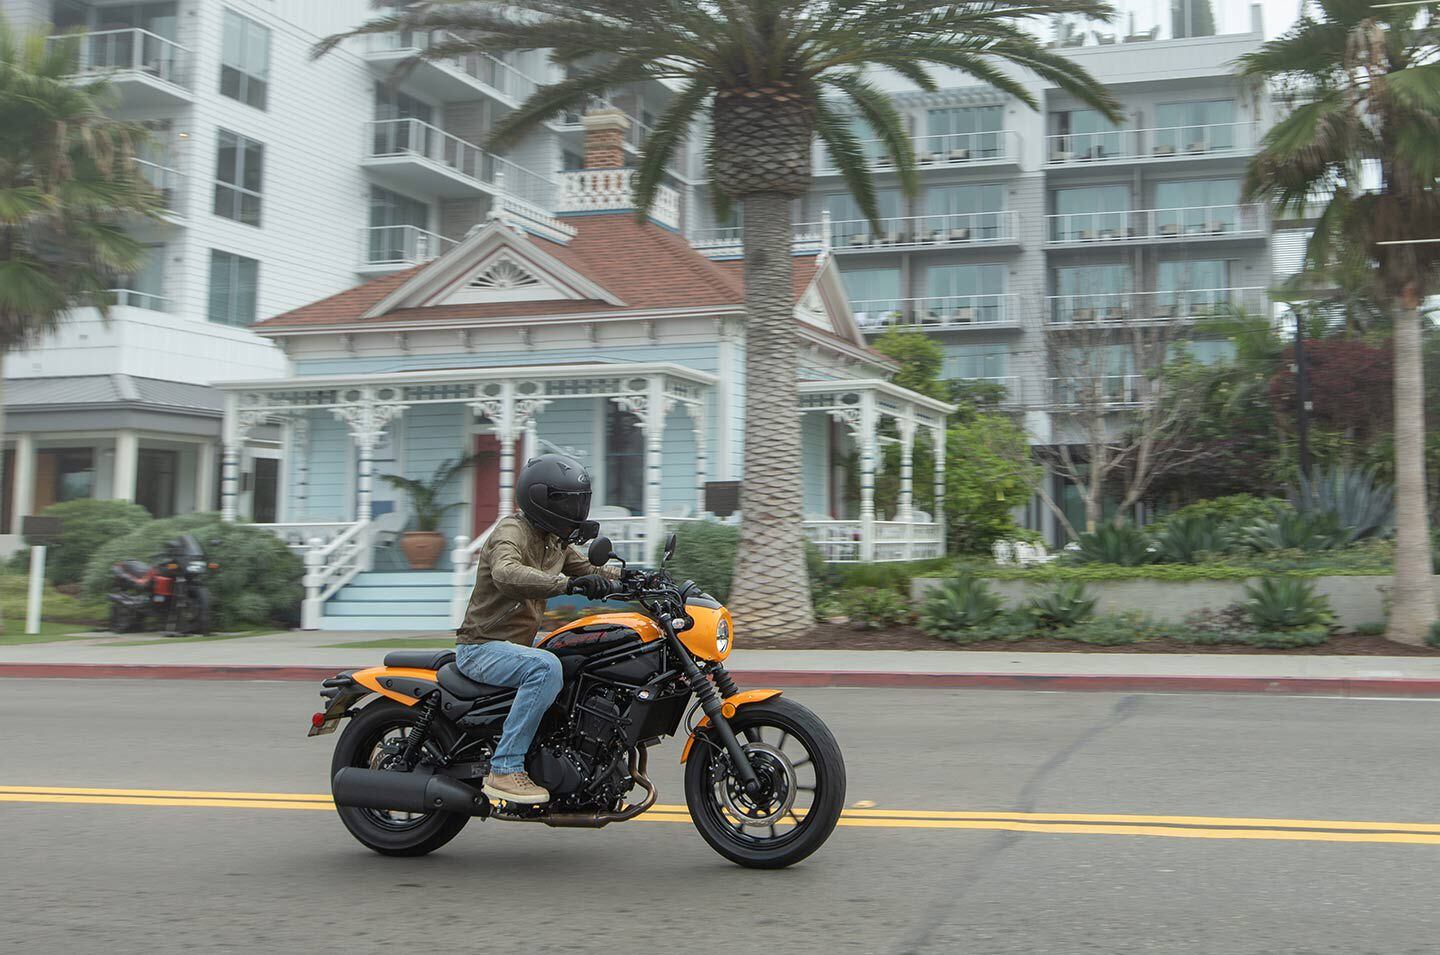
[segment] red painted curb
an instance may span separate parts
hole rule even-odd
[[[747,685],[775,684],[786,687],[905,688],[950,689],[975,688],[1025,690],[1186,692],[1353,696],[1440,697],[1440,679],[1324,678],[1290,678],[1197,676],[928,673],[924,672],[743,670],[732,672],[736,680]],[[12,664],[0,664],[0,678],[93,679],[135,679],[317,682],[335,674],[341,667],[281,666],[70,664]]]

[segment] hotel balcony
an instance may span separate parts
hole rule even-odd
[[[1129,292],[1048,296],[1046,300],[1048,322],[1055,327],[1087,326],[1110,323],[1143,323],[1202,320],[1223,315],[1230,308],[1241,307],[1254,312],[1265,312],[1268,307],[1268,292],[1263,286],[1143,292]]]
[[[417,119],[373,120],[367,123],[365,153],[361,164],[377,181],[406,192],[434,195],[447,198],[467,198],[479,194],[517,199],[543,210],[552,208],[557,196],[557,182],[552,177],[541,175]]]
[[[832,252],[843,255],[879,252],[918,251],[933,249],[955,250],[970,247],[990,248],[1019,245],[1018,213],[1011,211],[882,218],[878,229],[867,220],[828,220],[795,224],[795,252],[817,251],[828,235],[828,245]],[[736,258],[742,256],[742,236],[739,227],[695,229],[690,238],[693,247],[708,257],[717,259]]]
[[[1094,408],[1103,409],[1137,407],[1146,401],[1150,394],[1150,383],[1146,376],[1137,374],[1123,375],[1055,377],[1047,378],[1050,401],[1055,408],[1076,410]]]
[[[1253,154],[1258,141],[1256,127],[1248,122],[1142,129],[1123,129],[1094,132],[1047,135],[1045,152],[1048,171],[1070,168],[1088,169],[1100,164],[1153,163],[1161,161],[1184,161]]]
[[[63,34],[49,37],[47,42],[53,48],[57,48],[73,61],[75,75],[84,77],[105,76],[111,80],[125,107],[162,108],[191,102],[191,52],[177,43],[139,28],[129,28],[94,32]]]
[[[1267,234],[1265,208],[1259,204],[1239,205],[1233,204],[1162,209],[1076,213],[1047,215],[1047,246],[1052,247],[1092,247],[1098,244],[1133,243],[1149,244],[1210,242],[1243,239],[1264,239]]]
[[[1010,130],[945,134],[910,137],[919,169],[987,165],[1014,165],[1018,163],[1020,146],[1018,133]],[[887,144],[880,140],[867,140],[860,143],[872,170],[878,172],[893,171],[897,167]],[[824,145],[816,142],[813,155],[815,175],[832,175],[839,173]]]
[[[400,81],[403,88],[443,102],[471,99],[477,93],[493,99],[510,108],[514,108],[527,99],[545,80],[531,75],[500,58],[483,52],[473,52],[437,60],[422,60]],[[417,56],[434,42],[429,34],[409,31],[366,35],[361,56],[379,72],[388,77],[402,63]]]
[[[158,193],[162,219],[177,224],[184,221],[185,176],[173,167],[153,161],[137,158],[135,161],[141,175]]]
[[[457,241],[411,225],[367,227],[361,230],[360,260],[355,271],[364,274],[380,274],[396,271],[429,261],[443,254],[455,245]]]
[[[987,295],[960,295],[878,300],[856,300],[850,304],[860,328],[867,333],[879,333],[895,327],[958,331],[993,329],[1018,329],[1020,319],[1016,294],[991,294]]]

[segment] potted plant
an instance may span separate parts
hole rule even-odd
[[[460,502],[441,505],[440,497],[457,475],[473,463],[473,455],[467,455],[459,459],[448,459],[441,463],[429,480],[421,480],[390,474],[380,476],[390,486],[407,493],[414,516],[415,529],[401,534],[400,546],[412,570],[428,570],[434,568],[445,548],[445,537],[438,529],[445,514],[452,509],[461,506]]]

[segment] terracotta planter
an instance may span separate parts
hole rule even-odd
[[[412,531],[401,534],[400,547],[412,570],[426,570],[433,569],[444,551],[446,540],[442,533],[434,531]]]

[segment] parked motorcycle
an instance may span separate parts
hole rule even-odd
[[[529,806],[490,801],[480,788],[516,691],[471,681],[458,670],[452,650],[391,652],[379,667],[342,672],[322,683],[326,708],[313,716],[309,736],[331,733],[348,717],[332,758],[332,793],[341,820],[358,841],[380,854],[420,856],[447,844],[474,818],[591,829],[634,819],[654,806],[658,792],[647,776],[647,751],[684,726],[688,738],[680,755],[689,815],[700,834],[719,854],[744,867],[780,868],[800,861],[818,849],[834,830],[844,804],[846,776],[842,754],[831,732],[814,713],[773,689],[739,690],[724,664],[733,644],[730,612],[691,581],[676,583],[666,571],[630,570],[622,564],[621,591],[609,599],[631,602],[643,609],[590,615],[557,629],[537,643],[560,657],[565,683],[543,720],[526,761],[529,775],[552,794],[549,805]],[[597,567],[617,559],[608,538],[593,542],[588,557]],[[673,535],[665,548],[667,561],[676,548]]]
[[[129,558],[113,564],[111,570],[116,590],[110,594],[109,630],[118,633],[144,629],[147,619],[158,619],[165,633],[186,634],[209,634],[211,626],[210,593],[204,581],[207,572],[218,569],[218,564],[209,561],[203,548],[192,535],[184,534],[168,542],[166,551],[151,557],[149,563]]]

